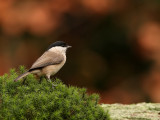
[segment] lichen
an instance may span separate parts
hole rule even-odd
[[[140,103],[136,104],[127,105],[119,104],[102,104],[102,106],[105,110],[109,110],[109,111],[111,118],[111,119],[116,120],[160,120],[160,104],[158,103]]]

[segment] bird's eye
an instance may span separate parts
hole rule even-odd
[[[63,43],[62,47],[66,47],[65,43],[64,45]]]

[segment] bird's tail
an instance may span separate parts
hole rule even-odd
[[[14,81],[15,82],[21,79],[31,73],[27,71],[27,72],[24,73],[17,77]]]

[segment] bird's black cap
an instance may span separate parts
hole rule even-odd
[[[50,49],[50,48],[58,46],[65,47],[70,46],[65,43],[66,42],[61,41],[57,41],[53,43],[48,47],[47,51],[48,50]]]

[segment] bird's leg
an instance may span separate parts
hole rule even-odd
[[[57,78],[53,76],[54,81],[56,81]],[[58,85],[53,84],[54,86],[54,87]]]
[[[50,75],[47,75],[47,77],[48,79],[46,80],[52,84],[52,89],[53,87],[53,90],[56,85],[53,84],[50,78]]]

